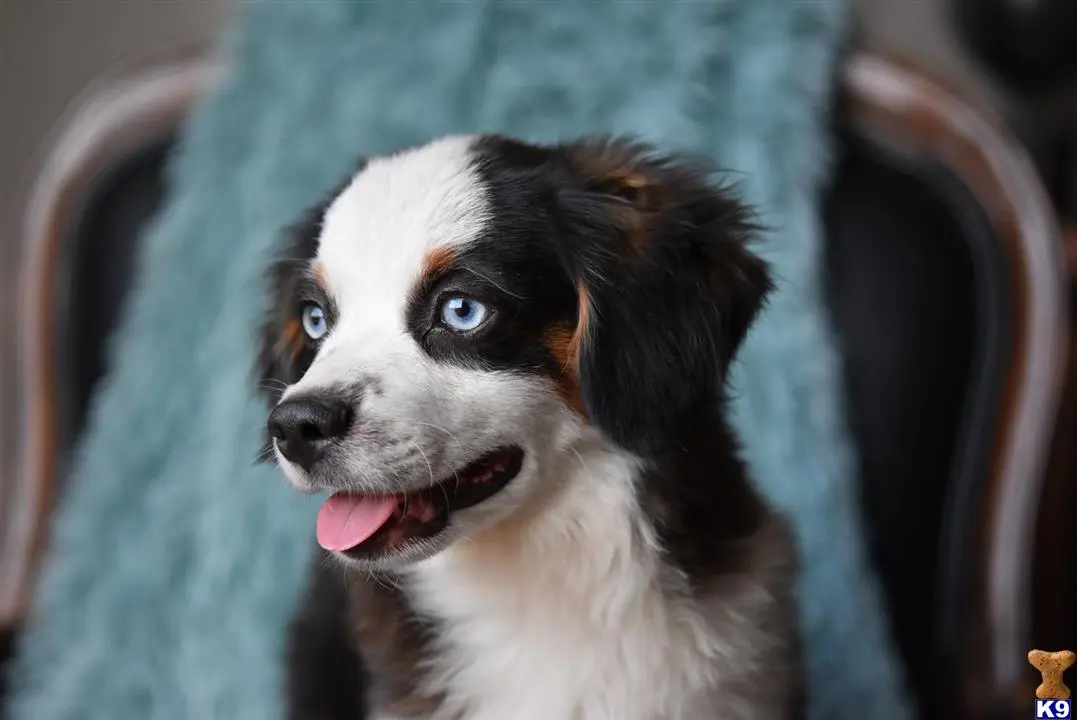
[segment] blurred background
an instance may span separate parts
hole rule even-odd
[[[835,120],[837,174],[826,203],[830,300],[846,363],[852,422],[861,453],[864,505],[874,559],[886,589],[897,639],[926,716],[1013,717],[1027,711],[1037,678],[1022,656],[1032,646],[1077,649],[1077,462],[1077,381],[1073,360],[1073,279],[1077,266],[1077,3],[1072,0],[854,0],[855,26]],[[32,599],[32,581],[52,501],[63,488],[64,469],[95,383],[106,369],[99,339],[110,331],[127,284],[134,238],[166,192],[160,171],[185,112],[219,77],[205,48],[245,3],[222,0],[0,0],[0,569],[0,624],[9,643]],[[956,692],[945,684],[955,664],[966,671]],[[992,694],[1003,683],[1005,703]]]
[[[50,132],[54,131],[62,116],[94,80],[166,48],[179,48],[211,42],[234,12],[243,8],[238,0],[5,0],[0,7],[0,97],[5,107],[0,147],[0,195],[4,211],[0,219],[0,266],[7,272],[0,292],[13,293],[17,284],[11,276],[18,264],[21,211],[29,192]],[[963,88],[989,103],[1003,102],[1005,96],[955,39],[949,16],[949,0],[853,0],[865,43],[900,51],[949,76]],[[3,314],[2,340],[4,397],[11,397],[14,390],[11,314]],[[14,461],[9,441],[0,454],[0,467],[9,468]],[[3,306],[10,307],[11,300],[5,295]]]
[[[185,52],[212,42],[238,4],[225,0],[5,0],[0,6],[0,102],[5,107],[0,152],[0,267],[4,276],[0,280],[0,307],[13,308],[19,285],[18,268],[24,257],[20,240],[26,218],[26,205],[52,146],[48,140],[59,132],[65,117],[76,111],[91,93],[95,82],[103,85],[110,77],[149,63],[158,53],[174,51]],[[0,428],[18,428],[14,415],[18,390],[14,362],[17,336],[14,311],[0,313],[0,370],[2,374]],[[0,432],[0,465],[6,478],[15,472],[17,432]]]

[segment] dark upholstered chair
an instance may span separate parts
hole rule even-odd
[[[825,200],[829,300],[845,363],[851,425],[860,450],[863,504],[872,555],[882,578],[895,636],[925,717],[1016,718],[1028,714],[1035,678],[1023,657],[1029,646],[1036,519],[1064,364],[1067,301],[1057,222],[1035,172],[997,121],[903,64],[861,52],[848,61],[835,129],[837,174]],[[76,151],[61,143],[28,216],[24,343],[20,343],[25,426],[23,474],[0,497],[19,516],[0,539],[0,624],[13,628],[32,606],[32,574],[40,559],[51,499],[63,489],[67,457],[84,424],[89,396],[105,368],[102,340],[113,326],[131,280],[131,259],[144,226],[166,193],[161,170],[187,107],[216,78],[218,67],[195,57],[173,62],[121,82],[105,93],[113,115]],[[70,122],[68,136],[85,138],[86,113]]]

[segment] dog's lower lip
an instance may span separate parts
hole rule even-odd
[[[446,528],[451,513],[474,506],[493,496],[507,485],[521,470],[524,453],[520,448],[514,446],[498,449],[485,455],[437,484],[419,491],[389,497],[397,503],[391,515],[372,533],[350,548],[333,548],[352,558],[367,560],[393,553],[410,543],[434,537]],[[388,498],[377,498],[382,502]]]

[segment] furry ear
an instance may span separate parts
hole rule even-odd
[[[679,439],[717,413],[721,403],[725,373],[772,285],[765,263],[745,247],[754,232],[746,209],[731,194],[709,183],[709,170],[652,154],[646,146],[617,140],[570,147],[577,171],[583,168],[583,188],[562,198],[579,231],[574,248],[565,248],[579,295],[575,348],[581,390],[589,418],[620,444],[637,452],[652,453],[675,447]]]

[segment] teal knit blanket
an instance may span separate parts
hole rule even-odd
[[[733,377],[734,415],[760,486],[796,523],[805,570],[800,590],[811,693],[811,719],[902,720],[910,715],[860,533],[853,456],[842,417],[840,373],[821,293],[819,195],[828,175],[827,118],[847,9],[841,0],[402,2],[391,0],[275,0],[244,4],[240,21],[223,43],[233,69],[223,86],[193,115],[170,171],[171,197],[146,238],[137,287],[112,347],[112,371],[97,399],[67,494],[57,512],[36,615],[16,663],[13,720],[263,720],[280,717],[281,640],[309,559],[315,504],[286,489],[275,467],[254,465],[265,414],[250,377],[261,307],[260,275],[282,227],[353,169],[356,159],[454,132],[500,131],[532,140],[562,139],[589,132],[622,132],[715,158],[771,230],[760,247],[777,271],[779,288],[744,347]]]

